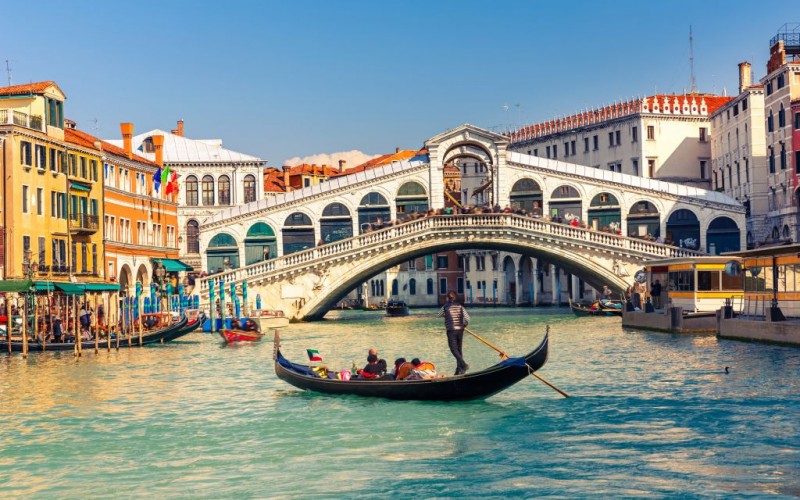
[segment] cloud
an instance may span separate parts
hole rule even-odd
[[[339,160],[345,160],[347,168],[354,167],[380,155],[370,155],[358,150],[352,150],[347,152],[329,153],[331,154],[323,153],[307,156],[302,158],[298,157],[291,158],[284,161],[282,165],[294,166],[305,163],[307,164],[326,165],[338,168]]]

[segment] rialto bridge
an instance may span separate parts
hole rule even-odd
[[[424,144],[428,154],[354,174],[335,177],[322,184],[282,194],[244,206],[234,207],[203,223],[200,228],[200,248],[206,269],[213,275],[199,282],[200,293],[207,302],[208,280],[240,283],[247,281],[251,298],[259,293],[269,308],[280,308],[295,319],[319,319],[338,300],[371,277],[412,257],[448,250],[499,250],[552,262],[596,287],[606,283],[619,291],[629,286],[630,276],[649,259],[737,250],[744,247],[745,211],[736,200],[716,192],[506,151],[507,138],[466,124],[432,138]],[[527,215],[479,214],[430,216],[376,230],[409,214],[452,205],[446,198],[467,206],[479,193],[482,203],[524,211]],[[474,186],[467,185],[466,174],[457,185],[444,187],[462,171],[486,172]],[[520,277],[533,271],[522,257],[515,262]],[[580,221],[579,228],[563,223],[575,218]]]

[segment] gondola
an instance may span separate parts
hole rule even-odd
[[[407,304],[403,301],[392,300],[387,303],[386,308],[386,315],[390,317],[400,317],[409,315],[409,309]]]
[[[419,380],[362,380],[358,379],[342,380],[318,377],[308,365],[297,364],[286,359],[281,353],[279,336],[276,331],[274,342],[274,352],[273,356],[276,374],[279,378],[300,389],[338,395],[353,395],[403,400],[460,401],[487,398],[513,385],[539,369],[545,364],[548,356],[548,334],[545,335],[540,345],[526,356],[509,358],[495,365],[480,371],[463,375]]]
[[[239,329],[220,329],[219,332],[220,336],[228,343],[245,341],[246,342],[253,342],[260,341],[263,337],[263,333],[256,331],[247,331]]]
[[[569,303],[571,311],[577,316],[622,316],[623,309],[621,303],[619,308],[616,307],[617,303],[614,303],[615,307],[604,307],[599,301],[595,303],[595,308],[577,303],[572,302],[570,298]]]
[[[167,342],[179,338],[190,333],[198,328],[202,322],[200,318],[191,321],[185,315],[177,322],[159,330],[143,332],[140,345],[144,345]],[[43,344],[38,341],[28,341],[28,352],[67,351],[74,350],[76,346],[74,342],[48,342]],[[107,349],[109,345],[113,348],[117,346],[116,336],[109,339],[99,339],[95,344],[95,340],[82,340],[81,345],[81,350],[99,349]],[[119,346],[140,346],[138,333],[134,332],[130,337],[120,337]],[[23,352],[23,342],[19,340],[13,340],[11,344],[11,352]],[[0,340],[0,352],[8,352],[8,340]]]

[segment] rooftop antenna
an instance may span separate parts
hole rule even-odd
[[[8,86],[12,86],[12,72],[11,68],[9,64],[9,60],[7,59],[5,60],[6,66],[7,76],[8,82]]]
[[[693,51],[693,41],[692,28],[690,24],[689,31],[689,46],[690,52],[689,56],[690,68],[690,76],[691,80],[690,83],[691,93],[694,94],[696,89],[695,88],[694,62]]]

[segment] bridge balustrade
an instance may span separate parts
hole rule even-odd
[[[346,239],[250,265],[246,267],[215,274],[199,281],[200,292],[205,296],[208,292],[208,282],[213,279],[217,285],[221,279],[225,283],[247,281],[273,273],[294,271],[333,258],[341,258],[356,251],[373,248],[377,250],[387,243],[402,242],[404,238],[431,233],[435,234],[437,229],[470,228],[476,231],[506,227],[525,231],[530,233],[553,236],[565,241],[580,241],[599,246],[625,250],[629,253],[643,254],[656,258],[688,257],[703,254],[696,251],[645,240],[617,235],[509,213],[490,213],[486,214],[463,214],[428,216],[362,234]]]

